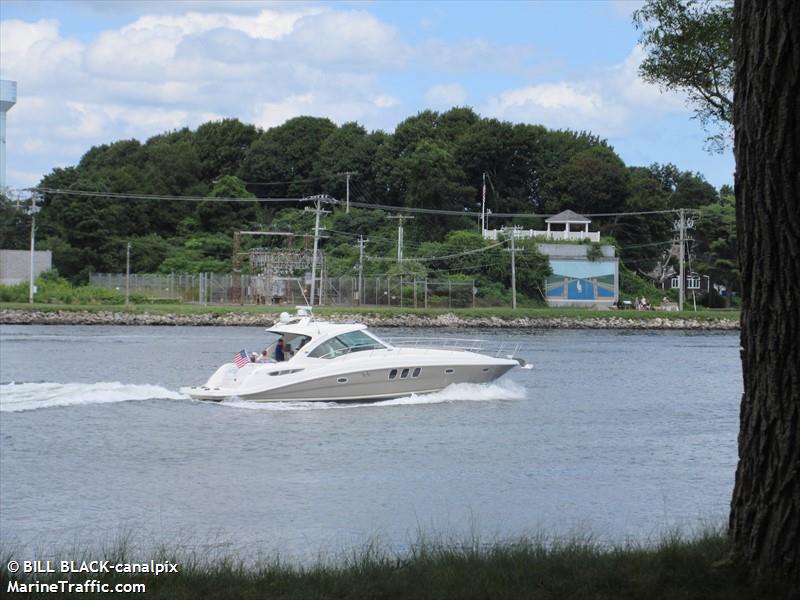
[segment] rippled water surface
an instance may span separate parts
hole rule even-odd
[[[734,476],[741,381],[737,334],[715,333],[588,331],[456,331],[449,336],[486,338],[491,345],[512,339],[525,344],[520,354],[534,365],[530,370],[516,369],[491,386],[454,385],[441,393],[368,405],[213,403],[193,402],[176,391],[181,385],[201,383],[239,348],[256,349],[263,345],[259,328],[1,326],[0,335],[0,532],[3,547],[26,551],[100,547],[125,534],[144,548],[160,544],[302,559],[365,545],[371,539],[401,549],[421,533],[464,537],[476,532],[488,538],[534,533],[564,534],[589,531],[607,540],[648,539],[668,527],[720,522],[726,517]],[[441,336],[447,331],[394,331],[390,334]]]

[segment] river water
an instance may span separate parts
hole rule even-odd
[[[530,370],[515,369],[493,385],[457,385],[437,394],[366,405],[215,403],[193,402],[176,391],[181,385],[201,383],[238,349],[258,350],[264,342],[259,328],[0,326],[0,535],[2,550],[35,558],[79,549],[88,553],[124,538],[143,552],[161,545],[201,553],[267,557],[276,555],[298,561],[360,548],[373,541],[400,551],[423,535],[427,537],[502,539],[527,534],[565,535],[589,533],[604,541],[649,540],[676,526],[690,531],[704,524],[718,525],[726,519],[734,476],[739,403],[742,390],[738,333],[589,331],[394,331],[389,334],[488,338],[491,345],[512,339],[525,344],[520,354],[534,365]]]

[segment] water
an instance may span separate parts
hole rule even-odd
[[[3,548],[41,556],[56,550],[99,548],[126,534],[143,551],[161,544],[193,550],[304,560],[377,542],[402,550],[421,533],[465,538],[476,532],[489,539],[541,532],[549,534],[591,533],[606,541],[648,540],[667,528],[723,522],[727,514],[735,469],[741,377],[737,334],[717,333],[590,331],[457,331],[454,336],[520,341],[531,370],[515,369],[493,385],[459,385],[430,396],[404,398],[370,405],[214,403],[193,402],[176,391],[182,385],[199,383],[241,348],[258,349],[262,340],[259,328],[0,326],[0,536]],[[394,331],[390,334],[440,336],[442,331]]]

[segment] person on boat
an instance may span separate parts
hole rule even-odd
[[[251,354],[250,361],[253,363],[259,362],[258,361],[259,356],[257,352],[254,352]]]
[[[277,342],[274,353],[274,357],[277,362],[281,362],[285,360],[284,343],[284,339],[281,337]]]
[[[261,363],[266,363],[270,362],[268,350],[265,348],[262,352],[262,353],[258,358],[256,362]]]

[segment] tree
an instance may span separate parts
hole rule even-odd
[[[648,273],[659,260],[663,253],[671,247],[673,239],[672,222],[673,214],[643,214],[639,215],[614,216],[603,227],[604,231],[614,237],[620,245],[620,257],[630,270],[641,273]],[[668,194],[662,187],[659,181],[646,167],[629,167],[628,192],[624,212],[642,212],[661,211],[666,209]]]
[[[29,218],[25,211],[17,208],[15,201],[8,197],[4,194],[0,193],[0,248],[7,249],[27,249],[29,246],[29,241],[30,231]]]
[[[208,122],[198,127],[193,137],[200,163],[202,177],[207,180],[212,180],[224,175],[231,175],[236,173],[248,149],[258,135],[258,129],[254,126],[241,123],[238,119],[224,119],[220,121]]]
[[[628,174],[622,161],[609,147],[596,146],[576,154],[558,170],[556,178],[552,185],[551,198],[546,205],[548,212],[556,213],[569,209],[582,214],[593,213],[616,212],[621,211],[624,207],[628,191]]]
[[[318,181],[312,181],[315,163],[318,159],[321,146],[325,139],[338,128],[330,119],[302,116],[288,120],[280,126],[272,128],[265,132],[251,144],[241,164],[238,176],[260,197],[269,196],[277,197],[300,196],[320,193],[321,189]],[[276,185],[275,182],[290,182]]]
[[[800,285],[800,93],[800,4],[794,0],[749,1],[737,0],[734,11],[737,71],[734,116],[736,171],[735,184],[740,267],[743,287],[741,345],[744,386],[740,417],[739,458],[731,507],[730,526],[734,544],[759,577],[766,578],[776,573],[786,575],[800,588]]]
[[[341,173],[350,172],[355,174],[351,176],[350,196],[353,201],[376,203],[377,190],[374,184],[375,180],[374,166],[376,152],[387,136],[382,132],[367,133],[361,125],[351,122],[344,124],[326,138],[321,144],[319,150],[319,157],[314,166],[314,175],[319,178],[324,192],[337,199],[344,200],[346,196],[346,177]]]
[[[726,289],[725,300],[725,306],[730,307],[731,293],[740,291],[737,255],[737,245],[735,207],[731,197],[722,197],[719,202],[705,207],[700,214],[695,235],[695,248],[694,253],[698,259],[695,265],[697,271],[709,276],[712,282],[724,285]]]
[[[634,13],[634,25],[642,31],[640,42],[648,53],[640,66],[640,74],[648,82],[660,84],[664,90],[687,92],[689,101],[695,106],[695,115],[709,132],[720,124],[727,131],[733,116],[732,94],[734,75],[732,40],[733,27],[732,8],[729,3],[710,0],[648,0],[643,7]],[[708,137],[709,147],[720,151],[725,147],[725,133],[718,132]]]
[[[254,195],[247,190],[243,182],[233,175],[225,175],[216,181],[208,197],[213,199],[254,198],[253,202],[237,202],[213,200],[200,202],[197,206],[196,213],[200,225],[204,231],[229,233],[259,220],[261,210],[256,201]]]

